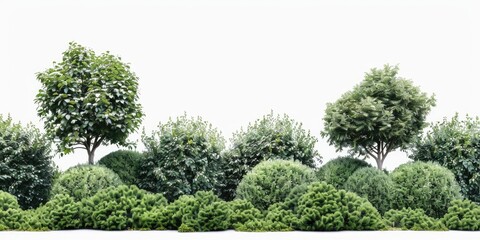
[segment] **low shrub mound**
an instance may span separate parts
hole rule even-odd
[[[451,204],[447,212],[441,220],[449,230],[461,230],[476,231],[480,230],[480,206],[476,203],[469,200],[454,200]]]
[[[69,169],[63,173],[56,179],[52,189],[52,196],[59,194],[67,194],[73,197],[75,201],[81,201],[82,199],[90,197],[94,195],[99,191],[107,188],[111,186],[118,186],[122,184],[122,182],[116,173],[106,167],[90,165],[79,165]]]
[[[299,217],[299,230],[316,231],[360,230],[376,230],[384,228],[384,224],[378,211],[365,199],[353,193],[335,189],[332,185],[327,184],[323,181],[318,183],[314,183],[309,186],[307,191],[299,200],[297,214]]]
[[[315,181],[315,176],[312,169],[298,162],[282,160],[271,160],[262,162],[253,168],[242,180],[238,186],[236,195],[238,199],[244,199],[249,201],[256,207],[261,210],[265,210],[272,204],[282,202],[285,200],[291,189],[299,185]]]
[[[35,213],[31,213],[31,221],[35,221],[36,223],[29,222],[28,225],[33,224],[35,228],[43,228],[51,230],[81,229],[83,225],[80,213],[82,206],[80,202],[76,202],[71,196],[63,194],[56,195],[44,205],[36,209],[35,208]]]
[[[339,157],[329,161],[317,170],[316,173],[317,179],[320,181],[324,181],[329,184],[338,189],[343,189],[343,187],[348,178],[356,171],[361,168],[368,167],[372,166],[366,162],[362,160],[351,157]]]
[[[112,152],[100,159],[98,162],[99,165],[102,165],[110,169],[115,172],[126,185],[136,185],[137,183],[139,167],[143,156],[141,153],[135,151],[125,150],[117,150],[119,151]]]
[[[442,217],[447,211],[449,203],[454,200],[461,198],[460,189],[451,171],[435,163],[415,162],[411,162],[402,165],[395,169],[390,175],[394,185],[392,206],[394,209],[411,208],[419,208],[424,209],[427,215],[436,218]]]
[[[121,185],[116,187],[110,187],[100,191],[92,197],[82,201],[82,218],[85,223],[85,227],[104,230],[118,230],[139,229],[143,229],[149,224],[144,222],[144,214],[156,207],[163,207],[167,205],[167,199],[160,194],[153,194],[134,186]]]
[[[19,205],[15,196],[4,191],[0,191],[0,230],[17,230],[22,227],[23,217],[22,210]]]
[[[389,176],[384,172],[375,168],[361,168],[353,173],[348,179],[345,183],[344,188],[347,191],[353,192],[364,198],[368,199],[371,204],[382,214],[389,210],[391,205],[393,188],[393,183]]]
[[[229,220],[232,228],[235,229],[241,228],[241,226],[247,222],[252,221],[263,218],[261,211],[256,208],[255,207],[252,203],[246,200],[237,199],[228,203],[231,211]]]
[[[384,215],[385,222],[388,227],[395,228],[400,228],[403,230],[447,230],[444,224],[440,221],[426,215],[423,209],[418,209],[404,208],[400,210],[396,210],[392,209],[386,212]]]

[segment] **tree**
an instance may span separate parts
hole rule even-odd
[[[287,115],[276,115],[272,112],[250,124],[245,131],[242,129],[234,134],[231,140],[232,144],[231,149],[224,154],[225,187],[222,191],[222,198],[229,200],[233,199],[235,195],[235,189],[245,174],[262,161],[276,158],[288,160],[295,160],[312,168],[321,162],[321,156],[315,148],[317,138],[311,135],[310,132],[304,129],[301,123],[295,121]]]
[[[47,201],[49,196],[52,184],[55,166],[52,160],[51,151],[51,144],[47,139],[38,129],[31,125],[24,127],[22,125],[14,123],[10,117],[4,118],[0,114],[0,190],[8,192],[16,197],[22,208],[34,208]]]
[[[365,75],[365,79],[351,91],[344,94],[334,103],[328,103],[324,118],[324,129],[321,133],[322,137],[328,137],[328,142],[336,147],[338,151],[348,147],[353,153],[371,157],[375,160],[379,169],[383,168],[384,161],[389,153],[399,148],[403,150],[412,142],[425,126],[425,118],[435,104],[434,96],[429,97],[410,81],[397,76],[398,67],[385,65],[383,69],[373,69]]]
[[[445,118],[442,122],[435,123],[428,132],[420,139],[413,144],[412,153],[410,157],[416,161],[432,162],[436,162],[452,171],[461,188],[462,194],[469,199],[476,202],[480,202],[480,118],[472,118],[467,116],[465,120],[460,120],[457,113],[450,121]]]
[[[138,128],[144,115],[138,102],[138,78],[130,69],[129,65],[122,62],[120,58],[112,55],[108,52],[98,55],[91,50],[73,42],[63,54],[62,62],[58,63],[54,62],[54,66],[43,72],[37,73],[37,79],[41,82],[42,86],[35,100],[38,105],[38,115],[44,120],[47,133],[52,139],[56,140],[59,151],[63,154],[67,154],[76,149],[85,149],[88,154],[88,164],[94,164],[94,157],[95,151],[101,144],[115,144],[128,147],[127,136]]]

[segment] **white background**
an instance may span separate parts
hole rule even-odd
[[[263,0],[215,1],[151,1],[143,0],[129,1],[61,0],[28,1],[0,0],[0,114],[10,114],[15,121],[31,122],[42,128],[33,100],[40,86],[34,74],[52,66],[52,61],[61,61],[61,53],[66,50],[70,41],[75,41],[100,53],[108,50],[130,63],[133,70],[140,78],[140,100],[146,115],[142,125],[148,133],[159,123],[187,112],[191,116],[200,115],[222,131],[227,140],[232,133],[272,110],[276,113],[286,113],[303,124],[319,140],[317,147],[325,161],[340,155],[319,134],[323,127],[322,119],[327,102],[332,102],[361,81],[369,68],[380,67],[385,63],[399,64],[401,76],[410,79],[424,91],[436,95],[437,105],[428,117],[429,122],[453,116],[456,111],[461,114],[480,115],[479,77],[480,55],[480,10],[474,1],[420,1],[414,0],[380,1],[299,1]],[[63,169],[87,160],[86,152],[80,151],[62,158],[55,157],[56,163]],[[386,158],[385,167],[390,170],[408,160],[405,153],[397,152]],[[118,147],[111,146],[98,148],[96,160]],[[130,139],[139,139],[140,131]],[[144,149],[139,141],[138,150]]]

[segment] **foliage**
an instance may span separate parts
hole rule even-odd
[[[280,223],[292,230],[300,228],[299,227],[299,219],[295,212],[287,207],[284,203],[276,203],[271,205],[270,206],[266,212],[265,219],[266,221],[270,221],[276,223]]]
[[[60,175],[53,185],[52,192],[52,196],[59,194],[67,194],[73,197],[75,201],[79,201],[84,198],[91,197],[99,191],[107,188],[111,186],[117,186],[122,184],[122,182],[116,173],[106,167],[90,165],[78,165],[69,169]]]
[[[105,166],[115,172],[126,185],[136,185],[137,183],[139,167],[143,156],[142,154],[134,151],[126,150],[117,150],[119,151],[112,152],[102,158],[98,162],[97,164]]]
[[[339,157],[335,159],[329,161],[317,170],[316,174],[318,180],[327,182],[327,183],[332,185],[338,189],[342,189],[345,183],[352,174],[359,169],[367,167],[371,167],[371,165],[366,162],[362,160],[346,156],[348,157]]]
[[[246,200],[238,199],[237,199],[230,202],[228,202],[230,210],[231,210],[229,219],[231,227],[235,229],[239,228],[244,224],[247,222],[256,220],[262,218],[262,212],[258,209],[250,202]]]
[[[298,162],[283,160],[271,160],[262,162],[256,166],[248,173],[247,173],[238,186],[236,193],[237,198],[248,200],[257,208],[261,210],[265,210],[272,204],[284,201],[292,188],[298,185],[315,181],[315,175],[312,169]]]
[[[130,66],[122,62],[120,58],[107,52],[97,56],[93,51],[71,41],[68,49],[64,52],[62,62],[54,63],[53,67],[37,74],[37,79],[41,82],[42,86],[37,95],[35,101],[38,105],[38,114],[44,121],[46,131],[51,138],[58,141],[57,146],[62,153],[68,154],[76,148],[86,149],[89,156],[89,163],[94,164],[94,152],[102,144],[116,144],[128,147],[127,136],[138,128],[144,115],[138,102],[138,77],[130,70]]]
[[[0,190],[0,230],[16,230],[21,227],[22,217],[23,217],[21,208],[20,207],[15,196],[8,193]]]
[[[341,190],[337,190],[331,185],[321,182],[317,182],[310,185],[307,191],[299,200],[297,213],[299,217],[299,230],[316,231],[360,230],[377,230],[385,227],[379,213],[366,199],[359,197],[355,194]]]
[[[365,75],[364,80],[351,91],[345,93],[334,103],[327,103],[324,119],[324,130],[321,135],[328,138],[328,142],[340,150],[344,148],[350,148],[352,152],[362,155],[372,157],[376,160],[378,169],[383,169],[383,162],[389,153],[399,148],[405,149],[421,131],[425,126],[425,119],[431,108],[435,103],[434,97],[429,97],[410,81],[397,76],[398,67],[386,65],[381,69],[373,69]]]
[[[419,208],[424,209],[427,215],[436,218],[442,217],[446,212],[449,203],[453,200],[461,198],[460,189],[454,178],[452,172],[445,168],[437,164],[420,162],[411,162],[398,166],[390,175],[394,184],[393,209],[412,208]]]
[[[144,133],[142,139],[146,149],[145,158],[141,164],[140,181],[139,186],[144,189],[154,192],[162,193],[170,201],[177,199],[180,195],[191,194],[203,190],[214,190],[219,188],[223,174],[221,170],[221,161],[220,154],[224,147],[225,142],[219,131],[211,126],[208,122],[204,121],[199,117],[195,118],[188,118],[185,114],[174,120],[170,119],[166,124],[159,124],[158,129],[148,136]]]
[[[461,188],[462,194],[467,198],[476,202],[480,202],[480,172],[477,170],[480,169],[480,119],[467,117],[465,120],[459,120],[457,113],[451,120],[445,119],[441,122],[434,124],[421,140],[415,142],[413,148],[411,157],[415,160],[420,161],[431,161],[436,162],[449,169],[454,173],[455,177]]]
[[[292,231],[293,229],[286,225],[280,222],[274,222],[266,220],[256,219],[257,220],[252,220],[245,223],[237,227],[235,230],[239,231],[250,232],[281,232]]]
[[[22,208],[33,208],[47,201],[50,191],[54,169],[54,165],[51,159],[49,141],[32,125],[23,128],[20,124],[13,123],[10,117],[4,119],[0,114],[0,190],[8,192],[17,197],[19,203]]]
[[[83,227],[80,212],[80,210],[82,207],[80,202],[76,202],[73,197],[63,194],[56,195],[44,205],[39,207],[40,208],[35,209],[37,215],[40,215],[43,221],[40,221],[41,225],[46,228],[52,230],[79,229]]]
[[[476,203],[469,200],[453,200],[447,212],[441,220],[445,224],[448,229],[453,230],[463,230],[476,231],[480,230],[480,206]]]
[[[230,227],[230,223],[229,218],[231,211],[228,203],[219,199],[212,191],[198,191],[194,196],[190,195],[183,195],[172,203],[167,206],[163,214],[164,227],[167,229],[183,231],[212,231],[225,230]]]
[[[383,214],[391,208],[392,195],[393,189],[393,183],[389,176],[384,172],[380,170],[374,168],[366,167],[367,168],[362,168],[354,172],[348,179],[345,183],[344,188],[347,191],[353,192],[364,198],[368,199],[371,204],[382,214]]]
[[[146,224],[142,218],[144,213],[153,209],[153,207],[162,207],[167,205],[167,200],[160,194],[152,194],[135,186],[120,185],[116,187],[110,187],[100,191],[92,197],[83,201],[83,207],[85,212],[90,214],[84,214],[84,219],[86,227],[93,227],[94,229],[109,230],[117,230],[140,229],[144,228]]]
[[[321,158],[318,152],[315,148],[315,144],[318,140],[302,127],[301,123],[296,122],[287,115],[274,115],[272,111],[271,113],[262,117],[249,125],[246,131],[242,129],[234,134],[231,140],[232,147],[224,156],[225,185],[221,193],[222,198],[229,200],[235,198],[235,191],[239,183],[245,174],[262,161],[277,158],[298,161],[310,167],[314,167],[319,162]]]
[[[447,230],[445,226],[440,221],[426,215],[423,209],[418,209],[404,208],[400,210],[396,210],[392,209],[386,212],[384,216],[385,221],[387,226],[394,228],[400,228],[403,230]]]

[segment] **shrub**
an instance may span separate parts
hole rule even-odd
[[[299,225],[299,219],[297,215],[291,210],[287,208],[285,204],[281,203],[276,203],[271,205],[268,209],[266,213],[265,218],[266,221],[270,221],[276,223],[280,223],[287,227],[287,228],[292,230],[297,229],[298,229]]]
[[[148,223],[144,223],[142,217],[144,213],[153,209],[153,207],[163,207],[167,205],[167,201],[161,194],[152,194],[135,186],[130,186],[123,185],[115,187],[110,187],[100,191],[92,197],[83,201],[83,206],[85,226],[103,230],[116,230],[141,229],[148,225]]]
[[[315,149],[315,144],[318,140],[302,127],[302,124],[296,122],[286,115],[274,115],[273,112],[249,125],[246,131],[241,130],[233,134],[231,141],[233,146],[224,156],[225,185],[222,190],[222,198],[229,200],[235,198],[235,191],[239,183],[245,174],[262,161],[275,158],[296,160],[310,167],[315,167],[320,157],[319,153]]]
[[[360,197],[353,193],[347,192],[343,190],[337,190],[331,185],[322,182],[310,184],[307,191],[299,200],[297,214],[299,217],[299,226],[300,230],[317,231],[359,230],[377,230],[384,227],[382,219],[377,210],[365,199]]]
[[[102,165],[110,169],[116,173],[120,178],[124,184],[129,185],[136,185],[137,183],[139,167],[143,156],[142,154],[134,151],[124,150],[117,150],[119,151],[112,152],[100,159],[98,162],[99,165]]]
[[[311,183],[316,179],[312,169],[298,162],[282,160],[272,160],[270,161],[264,161],[253,168],[242,180],[238,186],[237,191],[237,198],[250,201],[254,206],[261,210],[266,210],[271,204],[284,201],[291,189],[298,185],[306,183]]]
[[[480,171],[477,170],[480,169],[480,119],[467,117],[464,121],[460,121],[457,114],[449,121],[446,119],[433,125],[430,131],[425,134],[421,140],[415,142],[411,156],[414,160],[426,162],[431,161],[436,162],[452,171],[461,188],[461,193],[467,198],[476,202],[480,202]]]
[[[50,153],[50,143],[43,134],[40,133],[38,129],[31,125],[23,127],[19,124],[13,123],[10,117],[4,119],[0,114],[0,190],[8,192],[17,197],[18,202],[23,209],[34,208],[47,201],[49,196],[52,183],[52,179],[54,167]]]
[[[260,220],[256,219],[258,220],[253,220],[249,221],[244,224],[241,225],[236,228],[237,231],[252,232],[279,232],[292,231],[293,229],[286,225],[282,223],[278,222],[274,222],[266,220]]]
[[[195,119],[183,115],[174,120],[170,119],[166,124],[159,124],[158,129],[149,136],[144,134],[142,138],[144,144],[146,148],[146,153],[145,158],[141,165],[140,180],[139,186],[149,191],[162,193],[170,201],[177,199],[180,195],[191,194],[203,190],[214,190],[219,188],[224,173],[220,170],[221,164],[220,153],[224,148],[224,140],[219,131],[211,126],[208,122],[204,121],[199,117]]]
[[[348,191],[353,192],[364,198],[368,199],[371,204],[382,214],[389,210],[391,205],[393,187],[393,183],[389,176],[384,172],[375,168],[361,168],[353,173],[348,179],[344,185],[344,189]]]
[[[263,218],[261,211],[256,208],[255,207],[252,203],[246,200],[237,199],[230,202],[228,202],[230,210],[231,210],[229,219],[231,227],[235,229],[239,228],[239,227],[247,222],[252,221]]]
[[[423,209],[418,209],[404,208],[400,210],[396,210],[392,209],[386,212],[384,216],[385,221],[387,226],[394,228],[400,228],[403,230],[447,230],[445,226],[440,221],[426,215]]]
[[[342,189],[345,183],[350,176],[357,170],[361,168],[368,167],[372,166],[366,162],[362,160],[351,157],[339,157],[329,161],[324,165],[317,170],[316,174],[318,180],[327,182],[327,183],[332,185],[338,189]]]
[[[442,217],[446,212],[449,204],[452,200],[461,198],[460,189],[454,178],[452,172],[445,168],[437,164],[420,162],[413,162],[400,165],[390,175],[394,185],[392,207],[395,209],[409,208],[419,208],[424,209],[427,215],[436,218]]]
[[[3,191],[0,191],[0,230],[16,230],[21,228],[21,224],[23,220],[22,210],[19,205],[15,196]]]
[[[453,200],[447,212],[441,220],[449,230],[463,230],[476,231],[480,230],[480,206],[472,201],[466,200],[460,201],[462,200]]]
[[[229,218],[231,211],[227,202],[221,200],[211,191],[198,191],[194,196],[190,195],[184,195],[182,196],[166,207],[163,216],[164,225],[167,229],[183,231],[212,231],[225,230],[230,227],[230,223]]]
[[[102,166],[83,165],[79,165],[69,169],[60,175],[53,185],[52,192],[52,196],[59,194],[67,194],[73,197],[75,201],[79,201],[84,198],[91,197],[99,191],[107,188],[111,186],[118,186],[122,184],[122,182],[116,173],[109,169]]]
[[[40,217],[43,221],[39,222],[41,226],[32,226],[36,228],[43,227],[52,230],[78,229],[82,228],[82,224],[80,212],[81,206],[80,202],[76,202],[71,196],[63,194],[56,195],[44,205],[36,209],[34,214],[41,215],[36,218]]]

